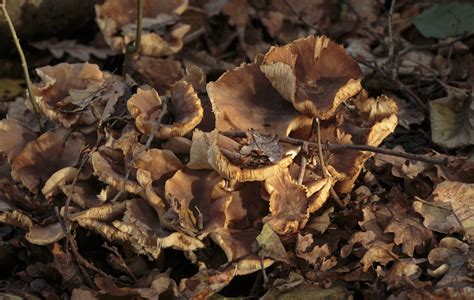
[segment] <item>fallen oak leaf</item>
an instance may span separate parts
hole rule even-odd
[[[371,267],[374,262],[381,263],[379,264],[385,265],[392,261],[398,259],[398,255],[397,255],[392,251],[394,244],[392,243],[387,244],[383,242],[379,241],[375,241],[370,244],[367,251],[361,259],[361,263],[363,267],[364,272],[367,272]]]
[[[433,237],[431,231],[423,226],[418,219],[409,215],[405,214],[403,215],[398,215],[392,219],[388,226],[386,227],[384,232],[389,233],[395,233],[394,243],[398,245],[402,245],[402,249],[403,253],[413,258],[415,248],[419,249],[421,250]]]

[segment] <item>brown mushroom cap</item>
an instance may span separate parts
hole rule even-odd
[[[205,229],[206,231],[211,230],[216,227],[223,226],[225,217],[224,214],[225,203],[229,201],[231,194],[223,188],[225,184],[223,179],[215,171],[183,169],[175,173],[176,174],[165,183],[165,191],[167,202],[178,218],[177,222],[181,228],[191,232],[195,232]]]
[[[13,119],[5,119],[0,121],[0,153],[6,156],[9,163],[11,163],[18,153],[23,149],[25,145],[31,141],[36,139],[36,135],[34,131],[20,121]]]
[[[137,158],[134,165],[137,169],[137,179],[141,186],[145,188],[145,193],[147,201],[155,210],[161,221],[166,210],[166,202],[164,201],[165,181],[172,177],[176,171],[182,168],[182,164],[172,151],[167,150],[151,149],[150,150],[140,153]]]
[[[91,158],[94,174],[102,181],[110,185],[118,190],[123,190],[136,194],[144,194],[143,189],[135,179],[135,169],[130,170],[130,175],[128,179],[124,181],[126,173],[125,164],[125,160],[123,152],[106,146],[101,146],[96,152],[92,153]]]
[[[58,170],[76,165],[82,152],[86,146],[83,136],[77,133],[68,134],[67,130],[50,131],[43,134],[34,141],[28,143],[18,154],[14,159],[11,165],[12,171],[12,177],[23,184],[27,189],[34,193],[38,192],[40,182],[45,182],[54,173]]]
[[[143,3],[143,22],[141,46],[138,52],[142,55],[159,57],[158,56],[173,54],[181,50],[183,44],[182,39],[189,30],[191,26],[180,23],[176,20],[175,16],[183,13],[187,8],[188,4],[188,0],[145,0]],[[102,32],[107,43],[115,50],[123,53],[127,44],[135,39],[136,7],[136,3],[128,0],[108,0],[102,5],[96,5],[96,10],[97,22]],[[166,34],[161,33],[153,28],[153,25],[166,26],[170,32]]]
[[[75,124],[80,125],[91,125],[97,121],[97,115],[101,115],[104,111],[107,103],[115,103],[119,97],[123,95],[124,91],[124,85],[121,79],[108,73],[102,72],[97,65],[88,63],[78,64],[72,64],[63,63],[53,66],[47,66],[36,69],[37,75],[41,78],[41,82],[33,85],[33,93],[36,97],[40,110],[47,118],[68,128]]]
[[[261,69],[268,78],[275,89],[288,101],[292,103],[297,110],[308,115],[325,119],[331,117],[340,104],[361,91],[360,80],[362,73],[357,63],[347,54],[342,46],[338,45],[325,36],[311,36],[293,42],[285,46],[279,47],[272,47],[265,56]]]
[[[226,72],[217,81],[208,83],[207,88],[208,94],[211,101],[216,118],[216,129],[220,131],[246,131],[252,129],[256,130],[262,133],[271,133],[283,136],[287,136],[293,131],[310,123],[311,119],[301,115],[286,101],[280,95],[272,86],[270,82],[260,70],[259,65],[255,63],[253,64],[244,64],[237,68]]]
[[[203,110],[200,100],[191,85],[183,81],[179,81],[172,86],[171,95],[171,100],[167,106],[167,111],[161,121],[159,128],[156,133],[157,138],[165,139],[175,136],[183,136],[194,129],[202,119],[203,115]],[[131,97],[127,104],[129,111],[135,119],[136,127],[143,133],[150,134],[155,123],[162,112],[163,106],[163,101],[157,92],[153,89],[144,90],[139,88],[136,94]],[[170,120],[166,119],[173,118]]]
[[[168,58],[164,59],[146,56],[138,56],[133,61],[133,68],[139,73],[143,80],[155,89],[160,95],[164,95],[171,87],[173,83],[183,78],[184,74],[181,63],[178,61]],[[161,70],[158,73],[157,70]]]

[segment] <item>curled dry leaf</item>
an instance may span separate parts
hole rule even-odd
[[[265,56],[261,69],[270,81],[273,87],[288,101],[292,103],[297,110],[305,114],[323,119],[331,117],[341,103],[360,92],[361,88],[360,81],[362,74],[356,62],[345,52],[343,47],[335,43],[325,36],[311,37],[297,40],[285,46],[279,47],[272,47]]]
[[[40,110],[47,118],[68,128],[74,125],[89,126],[109,116],[113,110],[113,106],[124,93],[125,86],[122,79],[107,72],[102,72],[97,65],[88,63],[80,64],[71,64],[63,63],[53,66],[46,66],[35,70],[42,81],[33,85],[33,93],[36,97]]]
[[[65,53],[73,57],[85,62],[91,60],[91,55],[101,59],[105,59],[109,56],[113,55],[113,51],[107,47],[102,49],[76,43],[78,42],[74,40],[65,40],[59,41],[54,38],[52,39],[39,42],[29,43],[34,47],[41,50],[49,50],[55,58],[59,58],[63,57]]]
[[[328,244],[325,244],[321,246],[315,244],[312,248],[314,242],[313,235],[309,233],[305,235],[298,234],[297,239],[295,252],[297,256],[305,260],[310,264],[314,265],[318,262],[323,262],[332,255]]]
[[[157,1],[147,0],[143,2],[143,22],[141,44],[139,51],[140,55],[157,57],[177,53],[183,46],[183,37],[189,31],[190,26],[180,22],[176,16],[181,15],[187,8],[188,4],[188,0]],[[125,52],[126,45],[135,39],[137,9],[136,3],[126,0],[108,0],[102,5],[96,5],[96,16],[98,25],[102,32],[106,42],[115,50],[121,53]]]
[[[57,171],[63,168],[76,165],[82,152],[86,146],[83,136],[79,133],[75,132],[68,135],[68,130],[60,129],[55,131],[49,131],[43,134],[34,141],[30,142],[20,151],[11,164],[12,172],[12,176],[16,181],[21,182],[30,192],[37,193],[41,182],[45,182]]]
[[[230,18],[228,23],[238,28],[242,28],[246,26],[249,20],[249,5],[247,0],[231,0],[226,3],[222,9],[222,13]]]
[[[175,136],[183,136],[192,130],[199,124],[203,116],[203,109],[200,101],[191,85],[183,81],[179,81],[172,86],[171,93],[171,100],[168,104],[168,107],[156,133],[156,138],[166,139]],[[143,90],[145,89],[138,89],[137,93],[131,97],[127,104],[129,111],[135,119],[135,123],[137,127],[142,133],[151,134],[152,130],[163,109],[163,101],[157,92],[153,89]]]
[[[20,121],[13,119],[5,119],[0,122],[0,155],[5,155],[10,165],[14,159],[19,152],[23,149],[26,144],[36,139],[36,135],[34,131]]]

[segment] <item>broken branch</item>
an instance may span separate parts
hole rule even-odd
[[[448,166],[448,160],[443,158],[438,158],[430,157],[426,155],[420,155],[398,151],[389,149],[374,147],[366,145],[350,144],[324,144],[320,146],[322,149],[332,151],[341,151],[345,150],[358,151],[364,151],[383,154],[393,156],[405,158],[412,160],[424,162],[436,165]],[[304,145],[304,143],[307,143],[309,147],[316,148],[318,147],[317,143],[305,141],[306,140],[297,139],[289,137],[280,137],[279,141],[296,145]],[[233,138],[246,138],[246,132],[241,132],[235,131],[233,132],[220,132],[222,135]]]

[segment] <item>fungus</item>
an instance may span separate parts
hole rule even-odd
[[[36,139],[36,135],[34,131],[20,121],[13,119],[7,119],[0,121],[0,154],[5,155],[10,165],[16,156],[24,147],[28,143]]]
[[[34,193],[38,192],[39,184],[48,180],[56,171],[66,167],[70,167],[76,165],[79,159],[81,152],[87,147],[83,137],[80,133],[75,132],[68,135],[67,130],[59,129],[60,130],[46,132],[35,140],[30,142],[19,152],[11,163],[12,175],[13,179],[21,183],[30,191]]]
[[[273,87],[281,94],[283,98],[292,103],[297,110],[305,114],[323,119],[327,119],[332,116],[340,104],[361,91],[360,79],[362,74],[358,64],[345,52],[343,47],[335,43],[325,36],[310,36],[280,47],[272,47],[266,55],[260,68],[270,81]]]
[[[71,64],[63,63],[53,66],[46,66],[35,70],[42,81],[33,85],[33,93],[36,97],[40,109],[43,114],[52,121],[60,124],[67,128],[71,128],[74,125],[90,126],[97,122],[98,118],[103,119],[108,116],[102,116],[104,113],[108,115],[113,111],[113,106],[123,94],[125,87],[123,81],[119,77],[106,72],[102,72],[97,65],[88,63],[78,64]]]
[[[157,57],[176,53],[181,50],[183,43],[182,39],[189,30],[190,26],[180,22],[178,16],[182,14],[187,8],[188,4],[187,0],[158,1],[154,0],[145,0],[143,3],[143,21],[141,43],[139,50],[139,55]],[[135,1],[123,0],[107,0],[103,5],[96,5],[96,12],[97,22],[102,32],[105,39],[109,46],[120,53],[124,53],[126,45],[135,39],[137,9]]]
[[[172,86],[171,93],[171,98],[167,110],[163,116],[159,127],[155,135],[156,138],[164,139],[176,136],[183,136],[194,129],[202,119],[203,115],[203,109],[200,101],[191,85],[183,81],[179,81]],[[140,132],[150,135],[154,125],[162,113],[163,105],[163,101],[159,94],[153,89],[139,89],[136,94],[131,97],[127,104],[129,111],[135,119],[135,123]]]

